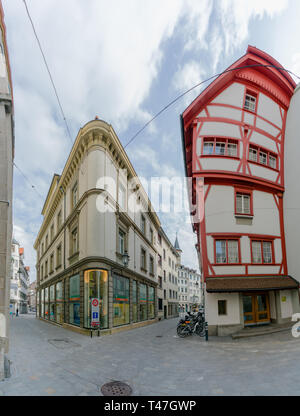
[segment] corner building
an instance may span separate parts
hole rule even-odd
[[[144,325],[157,321],[157,266],[158,236],[161,231],[161,224],[121,144],[112,127],[104,121],[95,119],[80,129],[61,175],[54,175],[42,212],[44,218],[34,245],[37,252],[37,317],[84,333],[91,329],[91,298],[100,298],[100,328],[105,332],[111,333],[118,330]]]
[[[191,212],[195,221],[193,226],[198,238],[197,249],[204,278],[206,318],[210,334],[225,335],[238,331],[245,326],[291,321],[291,315],[299,310],[299,297],[298,282],[288,272],[283,204],[285,189],[285,167],[284,163],[286,118],[291,98],[295,88],[295,82],[275,59],[255,47],[249,46],[245,54],[214,81],[194,100],[181,116],[181,125],[186,176],[193,178],[193,185],[189,193]]]

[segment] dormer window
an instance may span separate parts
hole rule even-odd
[[[257,94],[251,91],[247,90],[246,93],[245,99],[244,108],[245,109],[252,112],[255,112],[256,108]]]

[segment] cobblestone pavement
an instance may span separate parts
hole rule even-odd
[[[266,336],[236,340],[225,338],[210,337],[208,342],[197,336],[181,339],[175,336],[177,319],[166,320],[144,327],[111,335],[91,338],[38,320],[31,314],[11,318],[11,345],[8,357],[11,361],[11,377],[0,383],[0,395],[28,396],[32,395],[47,396],[97,396],[101,395],[100,389],[103,384],[115,380],[126,382],[132,387],[134,395],[155,395],[160,396],[181,395],[299,395],[300,375],[300,338],[293,338],[289,331],[282,332]]]

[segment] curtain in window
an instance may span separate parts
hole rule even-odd
[[[263,242],[263,255],[264,263],[271,263],[272,261],[272,257],[271,242]]]
[[[261,242],[257,241],[253,241],[252,244],[252,249],[253,263],[262,263],[261,252]]]
[[[238,241],[234,240],[229,240],[228,243],[228,263],[237,263],[239,262],[238,249]]]
[[[216,243],[216,262],[219,263],[227,263],[226,252],[226,240],[217,240]]]

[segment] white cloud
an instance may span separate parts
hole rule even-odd
[[[181,67],[178,70],[175,74],[173,80],[173,84],[175,89],[181,92],[184,92],[191,88],[202,81],[205,74],[205,72],[199,63],[193,60],[190,60]],[[187,94],[185,96],[183,101],[186,106],[196,97],[199,93],[201,86],[196,88]]]
[[[291,71],[296,75],[299,77],[300,75],[300,52],[296,53],[292,56],[292,62]],[[293,78],[297,84],[300,82],[299,78],[295,77],[292,75]]]

